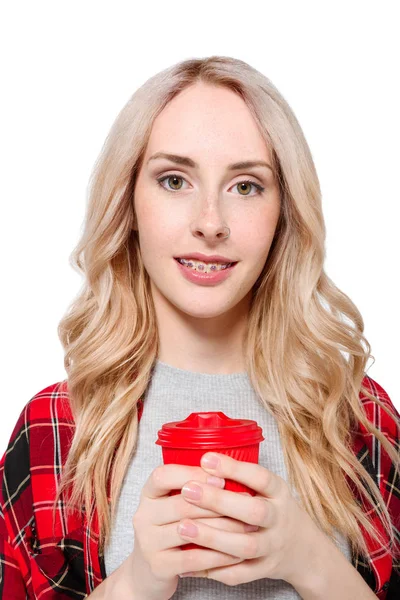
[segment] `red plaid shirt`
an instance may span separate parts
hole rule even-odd
[[[52,505],[61,468],[66,459],[74,431],[74,422],[70,408],[67,383],[59,382],[44,389],[33,397],[24,408],[16,424],[7,449],[0,464],[0,600],[14,600],[39,599],[43,600],[82,599],[92,592],[106,577],[104,557],[99,555],[97,520],[90,531],[84,512],[66,517],[64,506],[58,506],[54,532],[52,528]],[[394,479],[394,466],[378,441],[361,428],[354,440],[354,452],[379,486],[388,509],[395,521],[397,538],[400,542],[400,481],[398,473]],[[385,546],[377,546],[366,536],[369,552],[368,557],[352,556],[352,563],[381,600],[400,600],[400,564],[394,565]],[[360,397],[369,419],[380,429],[395,448],[400,449],[400,432],[395,422],[378,406],[360,393]],[[373,394],[398,414],[384,389],[368,376],[364,376],[364,383]],[[139,403],[139,420],[143,410],[143,402]]]

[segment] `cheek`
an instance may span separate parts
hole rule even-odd
[[[183,231],[178,221],[171,212],[163,211],[157,208],[157,214],[153,213],[155,209],[150,206],[146,206],[140,213],[137,213],[138,220],[140,247],[143,259],[147,264],[161,261],[167,257],[172,256],[174,252],[182,250],[179,243],[183,236]]]
[[[269,212],[268,214],[260,215],[255,218],[242,219],[237,225],[244,252],[249,256],[253,256],[253,258],[262,261],[268,256],[269,249],[272,243],[275,233],[277,221],[277,217]]]
[[[156,204],[153,200],[150,194],[142,195],[142,194],[136,198],[135,207],[140,235],[144,242],[158,235],[159,231],[165,226],[165,215],[163,213],[163,207]]]
[[[185,223],[185,216],[179,206],[162,199],[156,194],[147,193],[146,196],[141,196],[136,205],[136,211],[139,223],[139,227],[148,231],[155,232],[161,232],[168,235],[168,232],[176,230]]]

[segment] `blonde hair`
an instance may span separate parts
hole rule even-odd
[[[388,407],[372,395],[362,384],[371,348],[363,333],[365,324],[357,307],[324,273],[325,231],[319,182],[307,141],[289,105],[268,78],[241,60],[220,56],[182,61],[151,77],[133,94],[114,122],[93,170],[84,231],[70,258],[72,266],[85,275],[83,287],[60,322],[58,332],[64,351],[70,402],[76,426],[54,506],[64,491],[69,490],[67,508],[84,507],[90,519],[97,508],[101,553],[108,540],[123,479],[137,443],[138,425],[138,405],[149,383],[158,351],[158,335],[149,278],[142,261],[135,224],[134,197],[136,175],[140,168],[155,118],[178,93],[197,82],[228,87],[243,98],[272,152],[273,165],[278,176],[281,198],[281,213],[267,261],[254,286],[244,347],[247,373],[264,406],[277,420],[290,482],[296,488],[304,508],[330,538],[335,527],[346,536],[359,554],[368,554],[360,524],[378,541],[384,540],[356,500],[344,475],[349,477],[368,505],[377,506],[392,548],[395,540],[392,520],[378,487],[354,454],[350,443],[359,423],[377,438],[398,468],[400,459],[392,445],[366,416],[359,399],[360,390],[388,413]]]

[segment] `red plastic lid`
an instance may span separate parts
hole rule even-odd
[[[189,449],[214,447],[240,447],[259,443],[265,439],[262,435],[262,429],[254,420],[244,419],[231,419],[222,412],[193,412],[184,421],[165,423],[158,432],[158,438],[156,444],[164,447]]]

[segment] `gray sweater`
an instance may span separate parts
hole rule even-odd
[[[155,444],[158,430],[167,422],[184,420],[191,412],[204,411],[221,411],[231,418],[243,418],[255,420],[262,429],[264,440],[260,445],[259,464],[277,474],[288,482],[279,433],[275,419],[264,407],[255,392],[246,373],[222,374],[205,374],[178,369],[157,360],[150,384],[146,390],[143,413],[140,421],[137,450],[127,471],[118,504],[110,541],[105,550],[105,563],[107,576],[117,569],[134,549],[134,532],[131,520],[137,509],[142,487],[155,467],[163,463],[161,447]],[[265,578],[235,586],[229,586],[211,579],[191,577],[180,579],[173,600],[222,600],[245,599],[293,600],[301,598],[294,588],[286,581]],[[350,562],[351,560],[350,544],[336,531],[336,544]],[[298,498],[296,489],[291,492]]]

